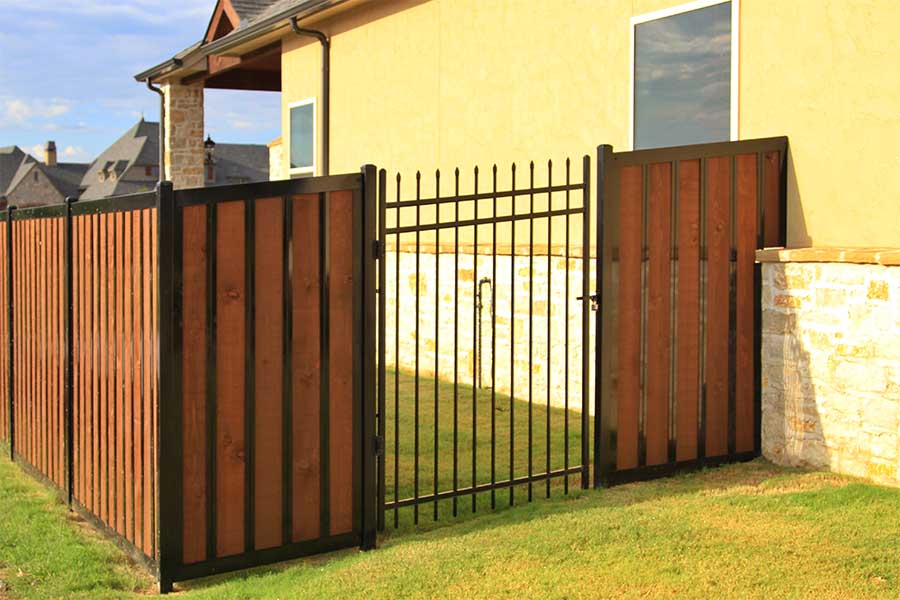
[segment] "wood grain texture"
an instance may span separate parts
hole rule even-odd
[[[313,540],[320,536],[321,484],[320,423],[320,383],[319,376],[321,365],[320,298],[321,288],[320,265],[320,201],[317,194],[293,197],[291,204],[293,228],[292,258],[293,262],[292,289],[292,438],[293,442],[292,463],[292,541]]]
[[[643,176],[641,166],[622,168],[620,190],[621,195],[619,265],[619,334],[618,338],[619,374],[617,440],[617,469],[622,470],[638,467],[638,430],[641,392],[640,383],[641,296],[642,292],[642,218]]]
[[[672,180],[671,166],[668,162],[650,165],[649,192],[648,241],[649,254],[646,343],[647,347],[647,365],[646,370],[647,400],[645,430],[647,449],[647,466],[668,463],[669,419],[669,397],[671,342],[671,211]]]
[[[217,313],[216,334],[216,396],[217,400],[216,445],[216,509],[217,556],[225,556],[244,552],[244,538],[246,446],[244,421],[246,328],[245,323],[245,219],[243,202],[220,203],[217,209],[216,290]]]
[[[730,212],[731,162],[730,157],[718,157],[707,160],[707,236],[708,258],[707,262],[706,349],[706,376],[705,449],[707,457],[716,457],[726,455],[728,450],[729,358],[729,341],[730,251],[731,245]]]
[[[786,242],[781,233],[783,227],[780,184],[781,176],[781,152],[773,151],[764,154],[763,174],[764,182],[764,196],[763,200],[764,214],[764,247],[784,246]]]
[[[700,161],[692,160],[679,163],[678,186],[678,288],[676,356],[676,460],[681,461],[698,459],[700,324]]]
[[[283,350],[283,203],[281,198],[260,199],[255,202],[255,387],[255,416],[254,485],[255,535],[254,546],[258,549],[279,546],[282,541],[282,461]]]
[[[207,287],[207,206],[192,206],[183,208],[182,264],[183,272],[183,371],[182,383],[183,419],[182,441],[183,445],[183,499],[182,506],[184,518],[183,543],[183,562],[189,564],[206,559],[206,540],[207,536],[206,511],[207,504],[206,475],[207,464],[206,409]]]
[[[737,237],[735,351],[735,448],[738,453],[752,451],[755,446],[755,380],[754,334],[755,330],[754,288],[755,254],[757,235],[757,163],[756,154],[737,156],[736,163],[736,227]]]

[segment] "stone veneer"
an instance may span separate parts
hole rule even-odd
[[[186,86],[168,83],[162,86],[165,97],[165,156],[166,178],[172,181],[175,189],[195,187],[203,187],[205,183],[204,170],[204,95],[203,88],[198,86]]]
[[[455,255],[451,244],[436,253],[434,244],[422,243],[419,259],[419,373],[424,377],[433,377],[436,352],[440,379],[454,381],[454,308],[458,306],[458,376],[461,383],[471,384],[481,370],[482,387],[491,388],[491,295],[489,286],[483,286],[485,298],[480,322],[482,349],[480,364],[475,345],[478,319],[474,313],[477,281],[488,275],[497,286],[496,321],[496,391],[509,395],[513,373],[516,399],[527,400],[529,388],[529,306],[532,310],[531,392],[534,403],[547,404],[548,376],[551,405],[563,407],[566,399],[564,374],[567,352],[569,363],[568,392],[569,408],[582,409],[582,367],[581,302],[576,299],[581,293],[582,262],[579,247],[566,258],[561,248],[552,248],[548,258],[547,247],[536,247],[533,268],[533,300],[529,299],[529,262],[527,246],[517,247],[514,259],[511,247],[498,248],[497,273],[492,273],[491,248],[480,248],[477,256],[470,244],[459,250],[459,298],[454,298]],[[400,262],[399,362],[402,368],[414,369],[416,356],[415,334],[416,260],[414,246],[401,244],[400,251],[389,241],[386,254],[386,276],[387,300],[386,333],[387,365],[394,366],[396,344],[397,258]],[[569,311],[568,326],[569,338],[566,346],[565,307],[567,302]],[[589,319],[592,340],[596,313],[591,311]],[[591,290],[595,272],[595,259],[590,259]],[[565,288],[567,260],[569,267],[569,294]],[[593,372],[593,343],[587,349]],[[515,332],[515,353],[510,346],[513,327]],[[439,280],[435,276],[436,260],[440,269]],[[515,298],[515,314],[511,312],[513,294]],[[548,322],[550,326],[549,345],[547,332]],[[513,287],[512,272],[517,278]]]
[[[760,251],[757,256],[762,265],[762,446],[765,457],[780,464],[821,468],[900,486],[900,249],[802,249]]]

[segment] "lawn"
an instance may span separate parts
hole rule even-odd
[[[479,389],[475,395],[472,386],[460,384],[455,390],[452,382],[439,381],[437,403],[438,424],[435,428],[435,385],[433,377],[420,377],[418,382],[419,398],[418,497],[454,489],[454,400],[456,408],[456,473],[458,489],[483,484],[494,482],[509,481],[511,472],[516,479],[529,475],[529,457],[534,475],[564,468],[581,465],[581,415],[578,411],[546,406],[546,399],[534,397],[530,408],[526,396],[518,397],[512,404],[510,397],[499,393],[493,398],[490,388]],[[406,499],[415,496],[416,443],[416,381],[411,373],[388,371],[386,397],[386,495],[388,503],[395,498],[395,463],[398,470],[396,497]],[[509,487],[494,490],[494,506],[524,503],[528,500],[529,484],[518,484],[511,494]],[[548,488],[547,481],[536,481],[531,484],[533,498],[564,494],[566,478],[556,478]],[[491,509],[492,493],[487,491],[476,494],[477,509],[481,511]],[[472,513],[472,496],[464,496],[457,501],[457,514]],[[440,500],[439,518],[452,516],[453,504],[452,500]],[[419,506],[420,520],[434,519],[434,503]],[[580,473],[568,477],[569,490],[579,489],[581,480]],[[409,508],[400,511],[400,524],[411,523],[413,510]],[[395,451],[395,425],[398,421],[397,434],[399,452]],[[435,436],[438,442],[437,461],[435,466]],[[473,439],[476,439],[473,471]],[[386,518],[390,525],[393,521],[393,513]],[[399,420],[396,416],[395,401],[399,409]],[[550,434],[548,443],[548,416]]]
[[[835,475],[782,469],[760,460],[690,475],[540,501],[517,508],[433,524],[425,531],[406,529],[382,537],[377,552],[346,551],[323,557],[180,585],[178,598],[206,598],[525,598],[667,597],[688,598],[869,598],[900,597],[900,490],[882,488]],[[49,492],[4,458],[0,462],[0,575],[9,598],[87,598],[140,597],[152,589],[151,582],[112,547],[70,516]]]

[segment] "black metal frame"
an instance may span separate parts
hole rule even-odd
[[[550,493],[551,479],[562,478],[564,492],[569,493],[569,476],[581,476],[581,488],[588,489],[590,464],[589,421],[590,358],[588,350],[591,302],[590,287],[590,157],[584,156],[582,163],[582,177],[580,182],[571,182],[572,161],[565,161],[565,183],[553,183],[553,163],[547,161],[547,185],[535,186],[535,164],[530,162],[528,186],[516,187],[516,164],[511,167],[512,186],[507,189],[498,189],[498,171],[496,166],[492,167],[490,191],[478,192],[479,169],[473,170],[474,190],[472,194],[460,194],[460,170],[455,169],[453,194],[441,196],[440,171],[435,172],[434,196],[422,197],[421,173],[416,173],[414,198],[403,200],[401,193],[401,175],[396,176],[396,200],[387,198],[386,171],[381,172],[379,182],[379,240],[377,245],[380,262],[378,271],[379,283],[378,405],[380,446],[378,482],[378,529],[383,530],[387,521],[386,513],[392,510],[394,527],[399,527],[399,508],[412,507],[414,523],[418,523],[419,506],[433,503],[433,520],[439,519],[438,501],[452,499],[452,515],[458,515],[458,498],[471,496],[473,513],[477,508],[477,495],[482,492],[490,494],[491,509],[497,507],[497,489],[509,488],[509,506],[515,503],[515,486],[527,486],[529,502],[535,482],[546,482],[546,496]],[[528,261],[530,266],[528,280],[531,288],[536,280],[534,269],[535,220],[544,220],[548,233],[548,249],[554,219],[565,220],[566,289],[568,293],[568,262],[572,253],[569,223],[572,217],[581,217],[582,256],[581,315],[583,344],[581,392],[583,400],[581,415],[581,457],[577,465],[570,465],[568,446],[569,426],[568,382],[570,378],[568,353],[562,378],[566,388],[565,415],[565,455],[563,468],[551,470],[551,425],[550,421],[551,403],[549,381],[547,387],[546,408],[546,466],[538,473],[531,450],[535,442],[530,435],[534,425],[531,408],[538,401],[530,391],[510,394],[510,470],[508,479],[498,474],[496,459],[498,450],[496,433],[497,423],[496,410],[491,410],[490,427],[490,481],[480,483],[479,476],[487,475],[487,466],[482,467],[485,473],[480,473],[477,456],[477,383],[478,375],[474,375],[471,405],[472,416],[471,483],[465,487],[460,487],[459,436],[460,386],[459,359],[459,312],[470,308],[461,306],[458,300],[461,287],[459,277],[460,232],[470,232],[476,257],[473,277],[473,299],[473,341],[478,339],[480,328],[479,309],[483,302],[478,270],[478,232],[482,227],[491,229],[490,257],[493,275],[497,272],[497,226],[504,223],[511,229],[514,243],[516,223],[527,223],[530,231]],[[453,332],[440,332],[439,319],[435,318],[434,375],[420,376],[420,327],[418,317],[422,301],[435,303],[433,310],[440,311],[439,292],[435,291],[433,298],[423,299],[418,291],[413,298],[400,295],[399,276],[399,259],[395,259],[397,281],[394,289],[387,289],[385,249],[389,241],[394,241],[399,258],[400,243],[404,235],[414,236],[416,290],[422,269],[420,258],[422,233],[433,235],[436,248],[435,278],[454,288]],[[413,319],[415,323],[415,365],[413,369],[415,410],[414,436],[415,460],[412,470],[413,494],[410,498],[399,498],[400,471],[398,458],[399,444],[399,368],[394,368],[393,445],[383,444],[386,428],[387,412],[386,365],[390,358],[399,366],[399,326],[401,305],[403,303],[404,319]],[[419,477],[420,381],[424,378],[434,381],[434,465],[434,479],[430,493],[421,494]],[[439,347],[443,343],[453,348],[453,448],[441,449],[438,445],[438,430],[442,423],[451,419],[438,419]],[[515,477],[515,419],[514,414],[516,398],[528,402],[529,427],[528,476]],[[477,356],[489,350],[492,364],[490,402],[492,409],[497,407],[497,393],[495,389],[496,365],[494,359],[497,349],[496,336],[498,325],[493,305],[497,298],[496,286],[491,283],[491,314],[491,344],[482,349],[476,341],[474,352]],[[441,231],[453,230],[454,274],[443,273],[439,262]],[[387,331],[386,296],[391,293],[395,294],[394,315],[394,348],[387,349],[385,341]],[[442,490],[438,480],[439,460],[453,461],[453,489]],[[393,500],[386,499],[387,450],[392,450],[394,479]],[[548,314],[551,306],[549,296],[537,298],[532,294],[529,310],[529,348],[533,348],[534,301],[546,301]],[[415,210],[414,224],[400,220],[403,209]],[[471,218],[460,219],[460,205],[470,207]],[[534,204],[535,196],[546,199],[546,206],[536,210]],[[510,207],[499,211],[497,200],[508,199]],[[573,205],[570,197],[578,192],[582,194],[580,205]],[[423,220],[422,207],[428,207],[434,214]],[[548,317],[546,326],[549,344],[552,323]],[[453,208],[453,215],[442,214],[441,207]],[[567,337],[569,329],[567,299],[565,306]],[[565,195],[565,207],[559,207],[558,197]],[[514,263],[517,252],[513,247],[510,260]],[[534,365],[533,353],[529,352],[529,364]],[[479,214],[481,204],[489,215]],[[511,271],[515,282],[517,275],[515,266]],[[475,372],[480,373],[482,367],[476,363]],[[547,252],[547,259],[552,262],[552,252]],[[511,357],[511,372],[515,368]],[[548,360],[552,353],[547,348]]]
[[[611,374],[617,372],[617,355],[614,348],[604,348],[618,337],[617,281],[613,264],[618,261],[619,191],[621,168],[628,166],[644,166],[644,200],[646,209],[647,195],[647,165],[654,163],[669,163],[673,165],[674,196],[677,200],[677,165],[682,160],[699,160],[701,164],[700,177],[701,228],[700,249],[701,262],[706,260],[705,216],[706,196],[706,159],[726,156],[731,158],[731,213],[734,214],[736,193],[735,174],[735,156],[753,154],[757,156],[758,198],[763,198],[762,175],[764,153],[778,151],[781,158],[781,175],[779,193],[780,229],[777,236],[783,246],[786,235],[786,173],[788,140],[785,136],[742,141],[713,143],[615,153],[610,145],[599,146],[597,152],[598,175],[597,198],[597,282],[603,307],[596,317],[596,363],[597,383],[595,392],[594,487],[651,479],[676,473],[729,463],[750,460],[760,455],[761,441],[760,352],[761,282],[759,265],[754,266],[754,310],[757,326],[754,333],[754,450],[750,452],[734,452],[734,370],[733,341],[729,345],[729,355],[728,454],[721,456],[706,457],[704,445],[705,425],[703,402],[706,394],[705,375],[701,369],[699,417],[698,459],[686,461],[675,461],[670,428],[669,463],[646,467],[641,443],[644,425],[639,425],[639,467],[622,471],[616,469],[616,438],[617,406]],[[758,247],[762,247],[765,223],[763,202],[758,201]],[[735,257],[735,238],[732,219],[731,249],[732,281]],[[730,307],[730,329],[733,336],[734,290],[732,282]],[[701,366],[706,352],[703,342],[703,321],[701,317]],[[670,256],[677,261],[677,249],[673,246]],[[642,245],[646,250],[646,221]],[[670,404],[674,396],[670,387]]]

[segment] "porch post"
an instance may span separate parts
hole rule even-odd
[[[204,131],[204,91],[202,86],[188,86],[166,82],[162,87],[165,100],[164,120],[164,143],[165,179],[172,182],[175,189],[201,187],[205,184],[203,139]]]

